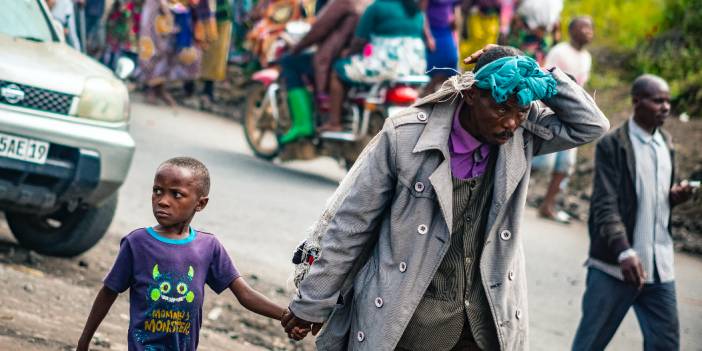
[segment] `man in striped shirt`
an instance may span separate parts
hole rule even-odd
[[[694,191],[690,185],[674,185],[675,174],[674,151],[670,135],[660,128],[670,113],[670,94],[668,85],[662,78],[651,75],[642,75],[634,81],[631,92],[634,111],[633,117],[601,140],[596,147],[594,184],[589,217],[590,247],[586,288],[582,304],[583,315],[574,340],[573,350],[602,350],[607,346],[630,307],[634,307],[644,338],[644,350],[679,350],[679,327],[675,291],[673,261],[673,244],[670,229],[670,215],[672,207],[688,200]]]

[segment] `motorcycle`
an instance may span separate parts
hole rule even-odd
[[[342,121],[343,131],[317,133],[311,137],[284,144],[279,143],[279,138],[291,128],[291,121],[285,88],[279,80],[280,70],[276,67],[269,67],[253,74],[246,101],[244,116],[244,132],[247,143],[257,157],[267,160],[271,160],[277,157],[282,161],[297,160],[308,160],[327,155],[337,160],[349,169],[373,136],[381,130],[386,116],[390,116],[414,103],[419,98],[419,90],[429,82],[429,76],[409,76],[390,81],[379,82],[365,87],[353,87],[347,92],[343,107]],[[296,22],[291,22],[286,25],[286,35],[281,36],[282,40],[302,37],[305,27]]]

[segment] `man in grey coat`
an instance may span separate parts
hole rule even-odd
[[[532,60],[511,47],[489,46],[465,60],[476,63],[476,70],[448,79],[439,90],[398,115],[387,119],[382,131],[371,141],[329,202],[305,248],[319,250],[319,256],[302,280],[282,324],[290,337],[298,339],[324,325],[316,340],[318,350],[528,350],[528,323],[526,281],[520,224],[528,186],[530,165],[533,156],[574,147],[593,141],[608,130],[609,123],[590,96],[561,70],[544,71]]]

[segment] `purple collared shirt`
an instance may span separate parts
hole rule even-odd
[[[488,144],[482,143],[478,140],[462,127],[459,117],[463,104],[461,104],[456,110],[453,117],[452,128],[449,139],[449,148],[451,159],[451,167],[453,176],[459,179],[468,179],[480,176],[484,174],[487,168],[490,149]]]

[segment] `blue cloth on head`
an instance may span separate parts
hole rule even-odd
[[[524,56],[508,56],[496,60],[484,66],[475,73],[475,86],[482,89],[489,90],[492,96],[497,103],[502,103],[508,100],[514,94],[515,94],[519,104],[524,107],[533,101],[551,97],[557,94],[557,83],[550,73],[545,72],[539,68],[538,63],[531,58]]]

